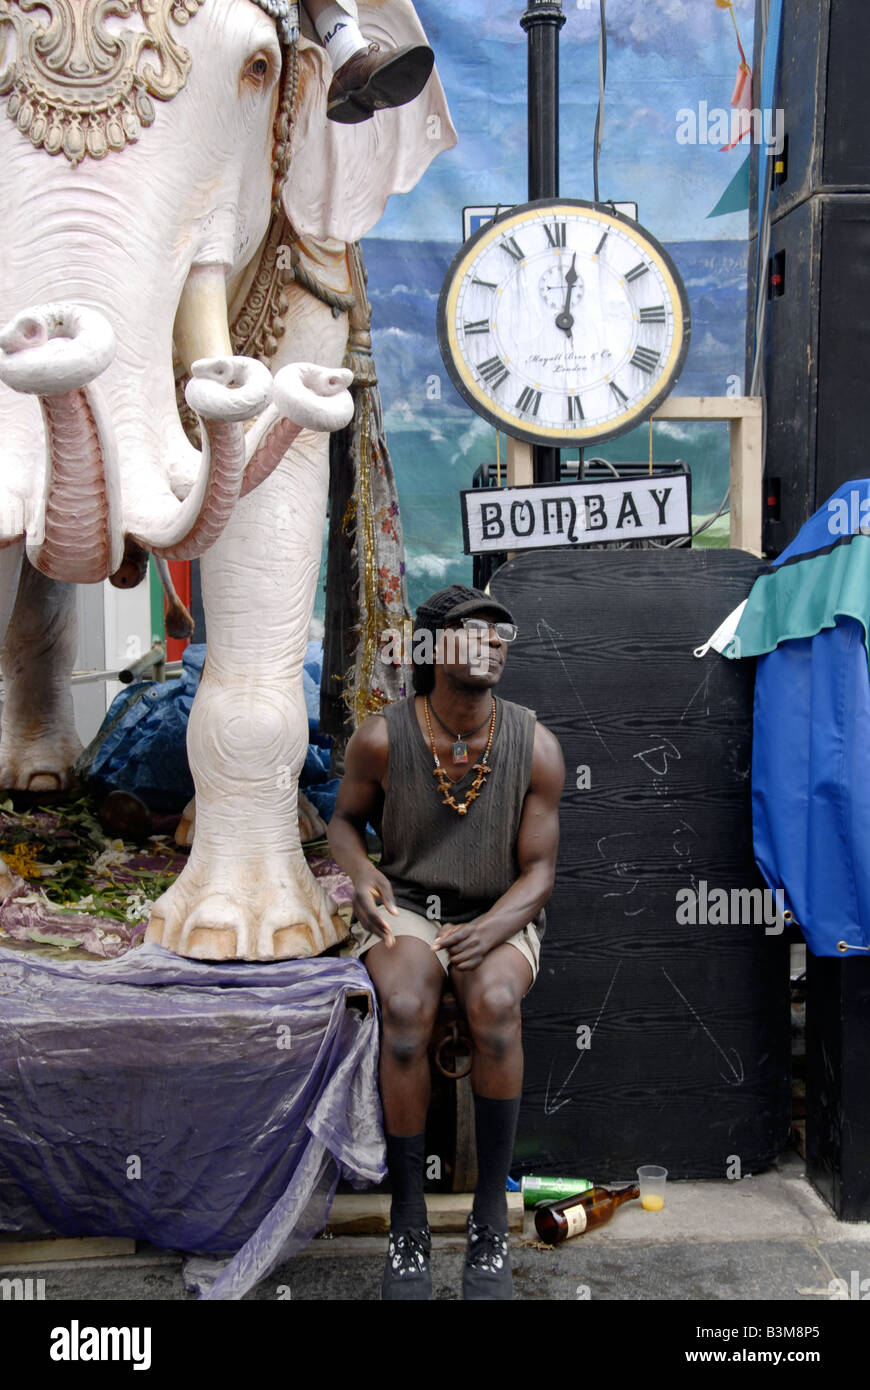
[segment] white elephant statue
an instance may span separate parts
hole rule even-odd
[[[74,583],[138,578],[145,550],[166,558],[200,557],[209,647],[187,735],[196,793],[196,831],[188,865],[154,907],[147,937],[183,955],[206,959],[269,959],[315,955],[341,938],[328,901],[309,872],[299,843],[295,786],[308,743],[301,673],[320,559],[328,478],[328,434],[351,417],[350,373],[342,370],[350,299],[345,248],[375,225],[391,192],[408,190],[455,136],[436,73],[416,101],[349,126],[326,120],[331,68],[310,27],[288,47],[276,28],[274,0],[0,0],[0,217],[0,464],[0,633],[4,687],[0,785],[36,790],[63,787],[78,751],[68,679],[75,649]],[[425,41],[408,0],[359,5],[360,27],[384,48]],[[176,405],[176,371],[191,375],[185,395],[201,426],[202,451],[190,444]],[[302,286],[313,278],[325,292],[318,300]]]

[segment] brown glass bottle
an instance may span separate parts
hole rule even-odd
[[[639,1198],[640,1190],[636,1184],[617,1191],[599,1186],[554,1203],[543,1205],[536,1209],[535,1224],[539,1237],[546,1243],[556,1245],[575,1235],[599,1226],[609,1221],[616,1209],[627,1201]]]

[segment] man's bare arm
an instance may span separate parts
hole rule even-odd
[[[554,882],[559,839],[559,805],[565,778],[564,762],[560,746],[555,737],[541,725],[536,726],[530,784],[524,803],[516,847],[520,872],[516,881],[487,912],[466,925],[443,929],[432,949],[448,948],[451,964],[459,969],[475,969],[488,951],[501,944],[532,921],[551,896]]]
[[[393,914],[396,910],[389,882],[370,861],[366,848],[365,826],[380,809],[388,766],[389,740],[386,719],[376,716],[365,721],[349,740],[345,756],[345,772],[339,787],[335,809],[328,828],[329,843],[334,859],[351,879],[354,886],[353,911],[358,920],[371,931],[382,937],[389,946],[395,943],[387,921],[375,910],[378,899]]]

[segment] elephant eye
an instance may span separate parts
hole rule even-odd
[[[269,56],[261,52],[257,54],[248,61],[243,74],[243,78],[258,89],[264,88],[273,73],[273,64]]]

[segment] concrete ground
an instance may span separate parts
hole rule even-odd
[[[648,1214],[635,1202],[618,1211],[609,1224],[554,1249],[536,1246],[533,1222],[527,1213],[523,1237],[512,1240],[516,1300],[669,1301],[795,1300],[817,1305],[847,1298],[870,1298],[870,1223],[841,1223],[805,1180],[803,1160],[789,1152],[768,1172],[739,1181],[669,1182],[664,1211]],[[0,1267],[0,1277],[45,1278],[45,1300],[95,1300],[178,1301],[188,1299],[182,1275],[183,1256],[146,1247],[124,1257]],[[316,1240],[247,1296],[251,1301],[378,1301],[386,1242],[383,1236],[344,1236]],[[432,1264],[436,1300],[458,1300],[465,1239],[447,1235],[434,1238]]]

